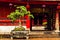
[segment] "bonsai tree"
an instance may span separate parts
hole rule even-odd
[[[13,22],[17,19],[19,19],[19,27],[21,28],[15,28],[15,30],[24,30],[24,28],[23,28],[20,20],[22,16],[23,18],[26,14],[28,17],[34,18],[32,14],[31,14],[29,10],[28,12],[25,6],[15,6],[17,5],[13,6],[17,8],[16,9],[15,11],[10,13],[7,17],[11,19],[12,23]]]

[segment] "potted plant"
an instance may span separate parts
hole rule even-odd
[[[25,28],[21,25],[21,21],[20,20],[22,16],[23,18],[26,14],[30,19],[30,17],[34,18],[32,14],[31,14],[29,10],[28,12],[25,6],[19,6],[15,5],[14,7],[16,7],[16,10],[15,11],[10,13],[10,15],[6,16],[11,19],[12,23],[13,22],[17,19],[19,19],[19,27],[17,27],[15,28],[13,33],[17,33],[16,32],[20,33],[20,32],[25,30]]]
[[[19,26],[22,27],[20,19],[22,18],[20,17],[24,17],[26,15],[30,17],[34,18],[32,14],[31,14],[29,10],[28,12],[25,6],[16,6],[15,4],[16,10],[15,11],[10,13],[10,15],[6,16],[11,19],[12,23],[13,22],[17,19],[19,19]],[[16,28],[15,27],[15,29],[16,29]]]

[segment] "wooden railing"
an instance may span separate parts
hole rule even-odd
[[[0,20],[0,26],[18,26],[19,24],[19,20],[17,20],[14,22],[13,22],[10,20]],[[26,20],[20,20],[22,21],[22,25],[26,25]]]

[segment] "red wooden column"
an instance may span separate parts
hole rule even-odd
[[[27,27],[25,28],[30,29],[30,19],[27,15],[26,26]],[[27,3],[26,7],[29,12],[30,10],[30,6],[28,2]]]

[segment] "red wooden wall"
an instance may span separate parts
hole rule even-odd
[[[18,22],[20,21],[16,20],[13,24],[10,19],[7,18],[7,14],[8,15],[15,10],[14,6],[9,6],[9,3],[7,3],[1,2],[0,5],[0,26],[18,26],[19,25]],[[25,23],[21,24],[28,27],[26,28],[30,28],[30,22],[28,18],[28,16],[23,17],[26,18],[26,19]],[[13,3],[13,5],[14,5],[14,4]],[[17,5],[18,5],[18,4],[17,3]],[[22,21],[23,23],[23,20]]]
[[[26,2],[22,2],[15,0],[0,0],[0,20],[0,25],[8,25],[12,25],[11,21],[10,20],[6,20],[4,18],[7,18],[7,15],[11,13],[10,12],[14,11],[14,7],[10,7],[9,4],[10,2],[16,4],[21,4],[26,5],[28,3]],[[47,5],[53,4],[57,4],[57,2],[29,2],[29,4],[35,4],[33,5],[38,4],[43,4],[41,5],[45,4],[49,4]],[[27,28],[30,28],[30,20],[27,18],[26,24]],[[19,24],[15,22],[13,25],[18,25]],[[2,19],[3,19],[5,20],[1,20]],[[4,23],[5,23],[6,24],[4,24]]]

